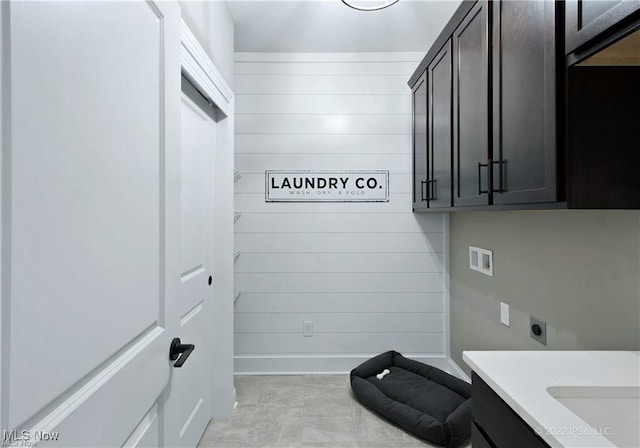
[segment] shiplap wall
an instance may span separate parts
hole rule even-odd
[[[242,176],[235,184],[235,207],[242,215],[235,225],[236,250],[242,251],[235,265],[236,288],[243,291],[235,306],[235,367],[237,373],[294,372],[344,372],[369,357],[391,348],[417,358],[445,356],[447,314],[445,258],[445,216],[438,214],[414,216],[411,209],[412,158],[411,95],[406,82],[421,58],[419,53],[359,54],[274,54],[236,53],[235,74],[236,110],[235,166]],[[360,170],[365,169],[390,170],[389,203],[265,203],[265,170]],[[313,337],[303,337],[303,321],[313,321]]]

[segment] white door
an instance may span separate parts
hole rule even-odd
[[[87,1],[79,2],[2,2],[2,205],[2,404],[0,410],[4,444],[24,444],[25,438],[43,438],[39,446],[157,446],[162,443],[161,398],[170,378],[169,344],[172,336],[167,330],[170,305],[180,292],[179,175],[180,12],[176,3]]]
[[[180,337],[182,343],[195,345],[195,349],[187,359],[182,367],[172,369],[170,386],[167,395],[165,426],[166,444],[172,447],[195,447],[201,437],[211,417],[212,382],[211,373],[212,349],[211,345],[212,331],[212,289],[214,175],[214,166],[216,143],[216,126],[214,109],[184,77],[181,108],[182,138],[181,165],[181,292],[179,301],[174,302],[168,317],[176,324],[176,336]]]

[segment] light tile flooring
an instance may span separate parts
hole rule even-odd
[[[302,376],[240,376],[235,379],[238,405],[229,421],[212,421],[199,443],[199,448],[388,448],[429,447],[433,446],[416,438],[365,408],[353,398],[347,375],[306,375]],[[469,440],[464,448],[472,447]]]

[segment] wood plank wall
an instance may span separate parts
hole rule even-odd
[[[420,53],[314,54],[272,54],[236,53],[235,74],[236,108],[235,166],[242,176],[235,184],[235,207],[242,215],[235,225],[236,249],[242,252],[235,265],[236,289],[243,290],[235,305],[235,368],[237,373],[300,372],[346,372],[366,358],[391,348],[417,358],[445,356],[447,311],[445,259],[446,217],[440,214],[415,216],[411,210],[412,155],[411,98],[406,82],[420,60]],[[342,170],[381,169],[390,171],[390,203],[265,203],[265,170]],[[303,321],[313,321],[313,337],[303,337]]]

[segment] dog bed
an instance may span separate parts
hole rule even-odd
[[[409,432],[429,442],[448,447],[457,447],[469,437],[472,418],[471,413],[471,385],[437,368],[406,358],[394,351],[388,351],[365,362],[351,371],[350,378],[353,393],[360,402]],[[383,374],[386,368],[388,373]]]

